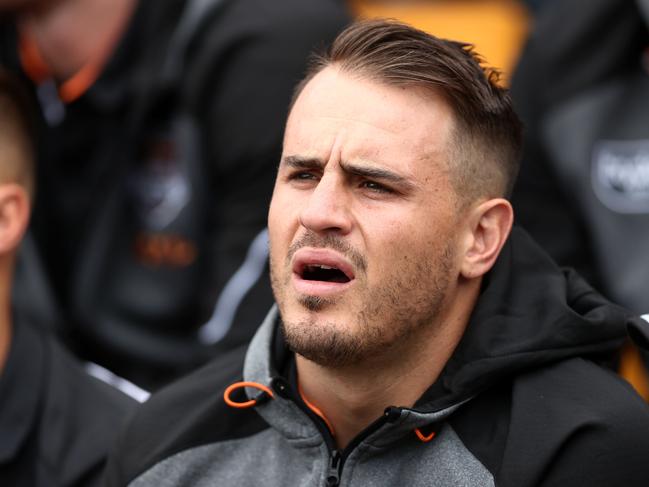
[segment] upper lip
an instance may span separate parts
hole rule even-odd
[[[293,259],[293,272],[301,277],[306,266],[322,265],[335,268],[343,272],[350,281],[354,279],[355,275],[353,266],[345,257],[333,250],[325,248],[302,248],[295,253]]]

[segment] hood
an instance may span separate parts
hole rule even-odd
[[[439,407],[471,397],[501,380],[526,370],[573,357],[582,357],[601,362],[613,359],[625,339],[628,326],[641,326],[631,312],[608,301],[587,284],[576,272],[559,268],[545,252],[521,229],[515,227],[493,268],[483,281],[483,288],[463,338],[436,383],[417,404]]]

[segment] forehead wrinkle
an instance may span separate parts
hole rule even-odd
[[[319,118],[326,120],[337,121],[350,122],[370,127],[370,128],[384,132],[394,135],[401,135],[406,129],[397,130],[397,129],[392,130],[386,127],[377,125],[371,121],[364,120],[347,116],[321,115]]]
[[[325,169],[334,158],[336,155],[336,142],[334,141],[333,146],[328,157],[326,158],[315,155],[309,155],[309,153],[317,153],[317,151],[306,151],[306,154],[302,155],[298,154],[294,154],[283,156],[280,162],[280,166],[286,166],[298,169],[316,169],[324,171]]]

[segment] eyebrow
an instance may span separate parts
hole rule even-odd
[[[292,168],[299,169],[323,169],[326,163],[320,159],[297,156],[286,156],[281,160],[280,165],[285,165]]]
[[[347,173],[359,176],[376,179],[381,179],[392,182],[411,186],[413,185],[407,178],[389,170],[376,167],[366,166],[349,162],[340,162],[340,167]],[[287,156],[282,159],[281,164],[297,169],[323,169],[326,164],[323,160],[313,157]]]
[[[383,180],[408,187],[414,186],[412,182],[411,182],[401,175],[385,169],[344,162],[341,162],[340,165],[345,172],[358,176]]]
[[[393,183],[401,187],[405,190],[412,190],[416,185],[405,177],[389,170],[348,162],[339,162],[340,166],[345,173],[357,176],[386,181]],[[297,156],[287,156],[282,159],[281,164],[296,169],[314,169],[323,170],[326,164],[323,160],[317,158],[313,158]]]

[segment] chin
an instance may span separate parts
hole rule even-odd
[[[330,308],[335,305],[337,300],[330,298],[318,296],[306,295],[297,297],[297,302],[305,309],[312,312],[316,312],[323,311]]]
[[[363,340],[351,333],[347,325],[316,313],[301,314],[297,313],[282,319],[282,332],[287,345],[290,350],[310,361],[324,367],[333,368],[347,367],[361,362],[364,356],[363,349]]]

